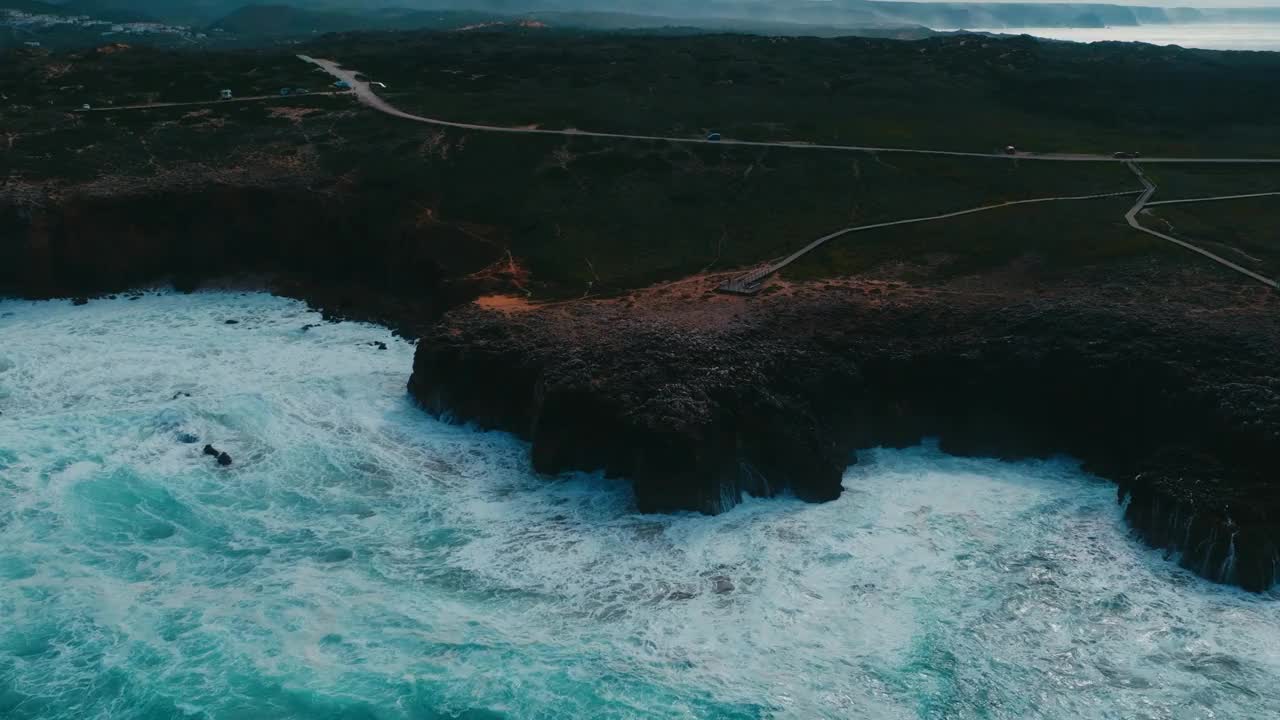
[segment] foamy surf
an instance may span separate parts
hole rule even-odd
[[[787,500],[750,501],[721,516],[635,514],[626,485],[586,474],[552,480],[530,474],[526,447],[508,436],[439,423],[410,405],[403,388],[414,348],[377,326],[325,323],[299,303],[257,294],[204,293],[70,303],[0,302],[0,718],[703,718],[1259,718],[1280,715],[1280,625],[1274,600],[1202,582],[1129,539],[1110,487],[1065,460],[1015,463],[949,458],[931,447],[866,452],[846,476],[844,497],[822,506]],[[225,469],[200,452],[206,442],[228,451],[235,461]]]

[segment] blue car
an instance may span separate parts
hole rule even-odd
[[[706,140],[714,142],[721,140],[721,134],[718,132],[711,132],[706,136]]]

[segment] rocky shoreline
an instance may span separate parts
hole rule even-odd
[[[67,297],[110,292],[170,278],[182,289],[219,277],[253,274],[256,286],[310,301],[331,316],[376,321],[421,338],[408,390],[429,411],[514,433],[531,441],[533,466],[542,473],[597,469],[632,482],[640,510],[724,512],[743,494],[768,497],[784,491],[814,502],[839,497],[842,475],[861,447],[910,445],[932,435],[948,453],[1010,458],[1066,453],[1084,461],[1086,469],[1116,482],[1127,520],[1139,537],[1205,578],[1261,592],[1280,579],[1280,301],[1273,293],[1207,272],[1087,275],[1041,287],[1003,278],[939,287],[867,279],[803,284],[751,299],[712,295],[716,277],[701,278],[616,298],[494,308],[470,303],[476,296],[511,289],[501,276],[486,272],[502,254],[442,227],[405,224],[357,231],[369,216],[357,199],[337,202],[310,194],[226,188],[194,195],[62,203],[55,207],[0,207],[0,291],[31,297]]]
[[[848,284],[747,301],[697,295],[660,307],[627,301],[584,302],[511,313],[465,307],[452,312],[420,342],[409,390],[428,410],[527,437],[537,471],[599,470],[632,481],[641,511],[697,510],[713,514],[732,507],[741,493],[764,497],[786,491],[815,502],[839,496],[843,471],[864,447],[912,445],[932,435],[952,454],[1014,458],[1065,453],[1083,460],[1087,470],[1116,482],[1128,523],[1151,546],[1167,549],[1185,567],[1209,579],[1261,592],[1275,584],[1280,566],[1280,380],[1275,359],[1280,348],[1275,298],[1252,291],[1209,299],[1222,306],[1208,314],[1202,301],[1120,306],[1086,287],[1050,297],[932,294],[903,284],[869,288]]]

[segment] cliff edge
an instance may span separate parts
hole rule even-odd
[[[421,340],[408,389],[428,410],[527,437],[537,471],[599,470],[632,481],[640,510],[650,512],[690,509],[714,514],[732,507],[742,495],[769,496],[785,491],[814,502],[838,497],[844,468],[856,461],[856,449],[880,445],[905,446],[934,435],[948,453],[1012,458],[1063,453],[1082,459],[1087,470],[1116,481],[1126,518],[1138,535],[1204,577],[1258,591],[1275,585],[1280,564],[1280,488],[1274,472],[1280,457],[1280,322],[1276,321],[1277,298],[1264,290],[1169,276],[1068,282],[1049,290],[935,287],[863,280],[791,285],[765,297],[733,298],[709,294],[714,279],[696,279],[612,299],[532,306],[513,299],[496,299],[455,309]]]

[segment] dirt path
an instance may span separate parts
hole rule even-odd
[[[301,97],[348,95],[353,91],[341,90],[343,91],[332,91],[310,92],[301,94],[279,95],[267,95],[236,97],[228,99],[219,99],[204,101],[176,102],[164,102],[118,106],[92,107],[86,110],[82,108],[74,110],[74,112],[110,112],[128,110],[139,110],[180,107],[223,105],[244,102],[295,99]]]
[[[1146,203],[1147,206],[1202,202],[1252,198],[1272,196],[1280,196],[1280,191],[1267,192],[1194,198],[1167,200],[1151,202]]]
[[[415,115],[401,110],[388,103],[374,92],[368,83],[357,78],[358,72],[343,68],[334,61],[298,55],[299,60],[319,66],[336,78],[349,84],[361,102],[376,110],[392,116],[421,123],[476,131],[518,134],[593,137],[597,138],[705,144],[711,142],[701,137],[674,137],[597,132],[574,129],[554,130],[531,127],[508,127],[458,122]],[[724,139],[713,142],[723,145],[755,147],[933,155],[943,156],[1074,162],[1121,162],[1112,155],[1032,153],[987,153],[908,148],[893,148],[866,146],[819,144],[800,141],[750,141]],[[1169,163],[1209,163],[1280,164],[1280,158],[1185,158],[1157,157],[1144,159],[1143,162]]]
[[[1129,225],[1138,230],[1175,244],[1207,257],[1216,262],[1274,289],[1280,289],[1280,284],[1275,280],[1261,275],[1200,247],[1185,241],[1145,227],[1138,221],[1137,216],[1148,204],[1149,199],[1155,192],[1157,188],[1146,176],[1135,162],[1126,163],[1144,185],[1145,189],[1135,204],[1126,214],[1125,218]]]
[[[761,281],[829,241],[848,234],[892,226],[934,221],[947,219],[1019,205],[1061,201],[1074,201],[1116,197],[1142,193],[1142,189],[1118,192],[1079,196],[1064,196],[1039,198],[1011,201],[942,214],[845,228],[816,239],[799,250],[776,262],[724,283],[720,288],[722,291],[743,294],[751,294],[759,290]]]

